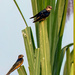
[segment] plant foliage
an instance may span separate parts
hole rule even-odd
[[[35,24],[36,32],[37,42],[37,46],[38,48],[35,47],[35,44],[32,31],[31,27],[28,27],[28,26],[24,17],[21,11],[20,10],[18,5],[16,1],[14,0],[15,3],[17,7],[20,12],[23,19],[27,27],[23,30],[22,31],[23,36],[24,40],[25,47],[28,60],[29,68],[30,75],[60,75],[60,72],[64,56],[66,50],[66,57],[67,57],[64,69],[64,75],[70,75],[72,73],[73,67],[73,62],[74,60],[71,60],[71,63],[70,61],[71,57],[73,59],[73,50],[70,54],[70,49],[68,48],[74,44],[72,43],[68,45],[63,48],[61,48],[62,43],[62,39],[65,25],[66,19],[67,8],[68,4],[68,0],[31,0],[32,6],[33,15],[37,14],[39,12],[45,8],[46,8],[47,5],[51,5],[52,6],[52,10],[50,16],[45,20],[40,22],[36,22]],[[22,68],[21,66],[18,70],[19,75],[27,75],[26,70],[25,72],[24,65]]]

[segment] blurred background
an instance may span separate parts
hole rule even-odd
[[[22,34],[22,30],[26,28],[26,25],[25,25],[23,20],[13,0],[0,0],[0,75],[6,75],[6,74],[12,66],[16,61],[18,57],[19,54],[23,54],[24,56],[24,61],[23,65],[25,66],[27,73],[27,75],[29,75],[28,64],[26,55],[24,43]],[[31,0],[17,0],[17,2],[26,20],[28,24],[28,26],[31,26],[33,33],[35,43],[36,45],[36,37],[35,26],[32,22],[34,21],[29,19],[33,14],[32,13],[32,11]],[[69,18],[69,19],[66,20],[66,22],[63,38],[62,47],[63,47],[68,44],[71,43],[73,43],[73,13],[72,13]],[[64,63],[66,59],[66,57],[64,57],[64,61],[62,65],[61,75],[63,75],[63,71]],[[12,75],[18,75],[18,73],[16,69],[13,73],[10,74]],[[72,51],[72,46],[71,49]]]

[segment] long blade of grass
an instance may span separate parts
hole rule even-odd
[[[16,1],[17,0],[14,0],[14,2],[18,9],[24,21],[24,22],[28,28],[28,26],[27,23],[19,7]]]
[[[59,34],[60,37],[63,36],[64,29],[66,20],[66,16],[68,3],[68,0],[65,0],[65,4],[64,11],[61,23]]]
[[[56,53],[55,52],[54,65],[53,65],[53,70],[54,70],[52,73],[53,73],[53,75],[55,75],[57,73],[57,75],[59,75],[60,74],[60,66],[57,66],[57,64],[59,65],[58,63],[60,62],[58,60],[59,60],[59,57],[61,52],[60,50],[61,50],[61,45],[60,44],[62,43],[63,30],[64,31],[65,21],[66,20],[67,5],[68,5],[68,0],[65,0],[65,2],[64,2],[65,4],[64,4],[64,13],[63,13],[62,22],[61,22],[60,32],[59,32],[59,35],[62,35],[59,37],[59,39],[58,39],[58,44],[57,44]],[[57,62],[57,64],[55,62]],[[57,69],[58,67],[59,69]],[[55,65],[55,66],[54,65]],[[55,69],[55,70],[54,69]],[[55,72],[54,72],[55,71]],[[59,72],[58,72],[59,71]]]
[[[61,51],[61,44],[62,38],[63,37],[59,38],[56,50],[55,54],[53,67],[52,74],[52,75],[59,75],[59,71],[58,74],[57,73],[58,70],[61,70],[56,68],[60,67],[59,66],[58,62],[59,63],[58,59],[59,61],[60,57],[61,53],[60,55]]]
[[[52,24],[50,28],[49,31],[50,29],[49,34],[49,39],[50,47],[51,55],[50,53],[51,57],[51,64],[53,69],[53,67],[54,57],[55,51],[57,44],[58,34],[57,36],[58,32],[57,34],[58,26],[58,11],[59,1],[57,1],[55,12],[54,16],[53,25]]]
[[[33,12],[33,16],[34,15],[37,13],[38,13],[37,1],[38,0],[31,0]]]
[[[66,63],[67,69],[66,67],[67,71],[67,75],[70,75],[70,50],[69,47],[66,51],[66,61],[67,65]]]
[[[23,36],[25,45],[26,51],[27,56],[29,65],[30,75],[33,75],[34,73],[34,58],[35,46],[33,38],[32,32],[30,27],[28,27],[23,30],[22,31]]]
[[[51,54],[53,55],[52,58],[52,65],[54,61],[54,56],[56,48],[57,42],[59,38],[58,36],[59,34],[60,27],[62,24],[62,29],[63,27],[64,28],[65,24],[66,16],[67,8],[68,0],[64,1],[66,0],[58,0],[57,5],[58,3],[57,11],[58,9],[57,14],[57,18],[56,16],[54,22],[53,26],[54,24],[53,28],[54,30],[52,32],[53,35],[52,36],[53,41],[51,42],[53,42],[51,47],[53,48],[51,48],[52,52]],[[63,33],[64,29],[62,30],[62,31]],[[62,7],[61,5],[62,3]],[[64,12],[61,12],[62,11]],[[63,15],[64,15],[64,16],[63,17]],[[62,23],[62,21],[63,21],[63,22]],[[62,35],[63,35],[64,34],[62,34]],[[61,37],[60,36],[60,38],[61,38]],[[62,42],[62,41],[61,40],[61,42]]]
[[[35,74],[33,75],[40,75],[40,49],[38,48],[39,49],[35,49]]]
[[[67,6],[65,6],[66,1],[64,0],[59,0],[59,4],[58,11],[58,33],[62,22],[63,14],[64,8],[66,7],[67,8]],[[68,9],[66,9],[66,10],[67,10]],[[66,16],[66,15],[65,14],[65,16]],[[65,25],[65,24],[64,23],[64,25]]]
[[[41,69],[42,75],[51,75],[51,71],[50,58],[50,54],[49,43],[47,31],[47,21],[46,20],[41,22],[40,23],[39,27],[40,26],[39,30],[40,29],[39,33],[40,35],[40,39],[39,37],[40,41],[40,57],[41,65]]]

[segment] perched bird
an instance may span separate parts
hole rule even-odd
[[[16,69],[20,67],[23,63],[24,60],[23,59],[24,56],[23,55],[19,55],[17,61],[15,63],[6,75],[8,75]]]
[[[39,21],[45,20],[46,18],[47,17],[48,17],[52,8],[52,6],[47,6],[46,9],[43,10],[39,12],[39,13],[29,19],[35,18],[33,22],[33,23]]]

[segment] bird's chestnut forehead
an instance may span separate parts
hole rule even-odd
[[[52,6],[47,6],[47,8],[52,8]]]
[[[24,57],[23,56],[23,55],[19,55],[18,58]]]

